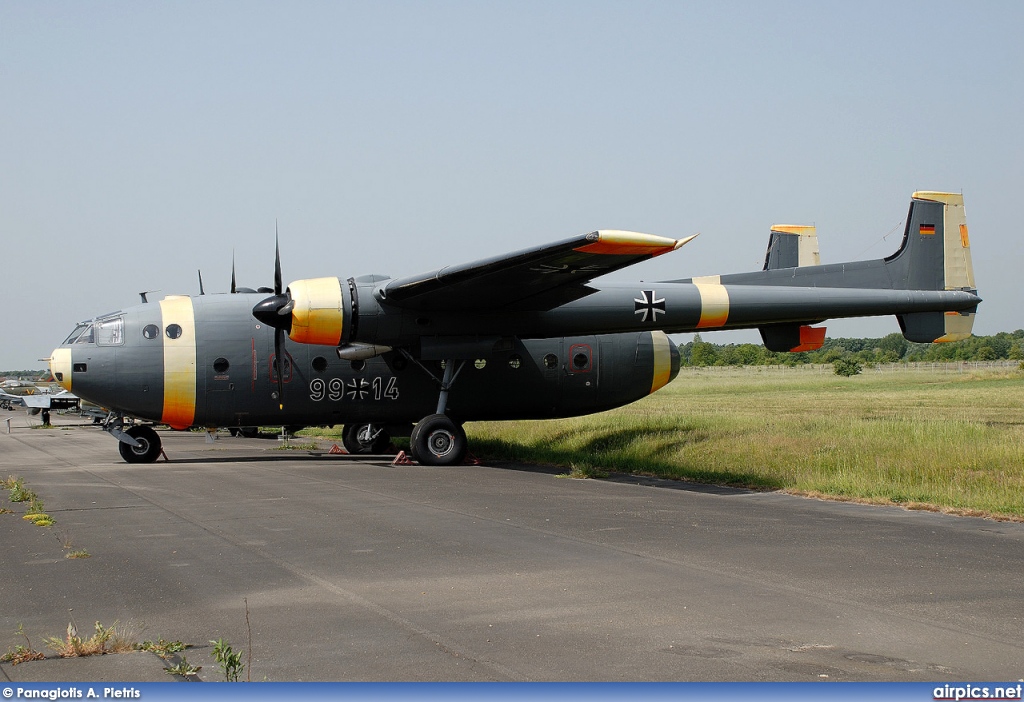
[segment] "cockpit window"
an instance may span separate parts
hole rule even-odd
[[[75,343],[76,339],[87,329],[92,326],[88,323],[79,323],[63,343],[63,345],[69,345]]]
[[[111,346],[123,344],[124,336],[124,321],[122,317],[100,321],[95,324],[95,336],[97,345],[102,346]]]
[[[70,343],[79,344],[89,344],[94,343],[94,328],[92,324],[87,324],[83,329]]]

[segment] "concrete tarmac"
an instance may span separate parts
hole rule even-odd
[[[0,652],[25,641],[15,633],[19,623],[39,650],[45,635],[63,636],[71,617],[86,636],[95,621],[133,626],[139,639],[181,640],[194,645],[184,654],[204,681],[222,679],[208,641],[224,637],[238,650],[247,648],[246,602],[252,638],[251,679],[276,681],[806,681],[1018,681],[1024,659],[1024,525],[753,492],[656,481],[565,479],[551,470],[508,465],[430,468],[278,450],[275,440],[223,437],[207,444],[202,434],[161,432],[170,462],[134,466],[121,462],[114,439],[90,426],[30,429],[16,412],[11,433],[0,433],[0,474],[22,476],[57,523],[46,529],[20,519],[26,508],[0,495],[0,542]],[[148,653],[0,665],[0,681],[169,680],[160,661]],[[86,550],[91,558],[66,559],[69,550]]]

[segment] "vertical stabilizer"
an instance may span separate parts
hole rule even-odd
[[[895,288],[915,290],[960,290],[976,293],[976,289],[967,227],[962,194],[927,191],[914,192],[903,241],[900,250],[886,261]],[[975,310],[959,312],[930,312],[899,315],[898,319],[904,335],[909,340],[919,342],[944,342],[957,341],[970,337],[973,326]]]
[[[763,270],[769,270],[820,265],[820,259],[816,227],[812,225],[772,225]]]

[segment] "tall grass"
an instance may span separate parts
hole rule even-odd
[[[926,506],[1024,519],[1024,374],[1014,371],[964,373],[919,372],[871,372],[852,378],[779,369],[749,369],[726,371],[684,370],[673,383],[645,400],[614,411],[586,417],[555,421],[472,423],[466,426],[473,451],[484,457],[550,463],[576,468],[621,471],[719,484],[775,489],[847,499]]]

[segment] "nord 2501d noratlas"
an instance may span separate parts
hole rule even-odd
[[[813,226],[773,226],[762,271],[631,284],[595,282],[600,276],[681,248],[687,241],[625,231],[598,231],[538,247],[403,278],[368,276],[298,280],[283,290],[279,250],[275,263],[275,287],[256,291],[234,287],[229,294],[169,297],[83,322],[52,354],[49,367],[59,383],[82,398],[112,410],[105,428],[118,439],[121,455],[129,462],[154,461],[160,452],[160,436],[144,422],[127,428],[122,418],[130,416],[182,430],[194,427],[345,425],[344,443],[351,452],[378,452],[399,432],[410,431],[411,455],[421,463],[443,465],[461,462],[468,447],[462,422],[575,416],[619,407],[659,390],[677,375],[680,355],[666,334],[720,329],[759,328],[765,346],[774,351],[804,351],[821,347],[826,329],[813,326],[831,318],[896,315],[905,338],[917,342],[953,341],[969,337],[978,303],[962,194],[915,192],[899,251],[883,259],[820,266]]]

